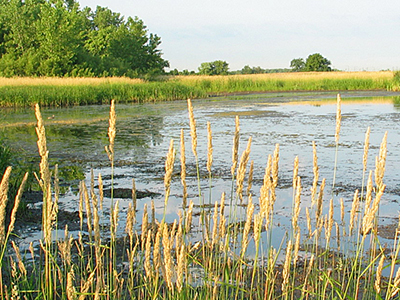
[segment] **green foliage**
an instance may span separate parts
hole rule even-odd
[[[199,70],[199,74],[204,75],[228,75],[229,65],[226,61],[219,60],[215,60],[217,61],[210,62],[206,62],[202,63],[200,67],[197,69]]]
[[[317,72],[331,71],[331,66],[330,68],[331,63],[328,59],[324,57],[320,54],[316,53],[314,54],[309,55],[305,63],[305,71],[319,71]]]
[[[88,8],[80,9],[79,4],[72,0],[13,0],[0,2],[0,76],[122,76],[137,77],[143,74],[161,74],[169,64],[162,58],[162,54],[158,47],[162,41],[157,35],[149,33],[143,21],[136,17],[124,19],[119,13],[114,13],[110,9],[98,6],[95,12]]]
[[[306,61],[303,60],[305,59],[299,58],[293,59],[290,64],[290,66],[294,72],[312,71],[321,72],[332,71],[331,66],[330,68],[331,63],[328,59],[324,57],[320,54],[318,53],[314,53],[316,54],[312,54],[307,57]]]
[[[303,58],[296,58],[298,59],[293,59],[290,64],[290,66],[294,72],[299,72],[304,71],[305,67],[305,63]]]

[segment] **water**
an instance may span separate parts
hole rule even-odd
[[[189,124],[186,101],[178,101],[169,103],[121,105],[117,104],[116,166],[114,172],[114,188],[131,188],[133,178],[139,191],[151,191],[152,195],[138,200],[138,219],[139,225],[144,206],[150,208],[152,199],[155,203],[157,220],[161,220],[164,210],[164,163],[171,138],[177,150],[171,193],[167,208],[166,221],[171,222],[178,217],[178,212],[182,206],[182,188],[180,182],[179,144],[180,130],[184,129],[187,161],[189,198],[197,204],[219,201],[222,192],[226,192],[229,205],[232,182],[230,174],[233,136],[235,128],[235,115],[240,116],[240,142],[239,157],[245,148],[248,138],[252,137],[250,160],[254,160],[253,201],[257,203],[268,155],[273,153],[276,143],[280,145],[279,182],[275,207],[273,245],[278,248],[282,239],[290,228],[293,192],[291,187],[294,157],[299,156],[299,173],[303,185],[300,223],[305,224],[305,207],[310,207],[310,189],[313,178],[312,140],[317,146],[320,180],[325,177],[327,183],[324,204],[327,209],[329,199],[333,197],[335,206],[335,219],[339,218],[339,198],[344,198],[347,213],[350,209],[354,191],[362,186],[362,163],[365,133],[369,125],[371,129],[368,170],[375,169],[375,161],[384,132],[388,132],[388,154],[384,182],[387,186],[380,210],[380,225],[395,224],[398,220],[400,197],[400,110],[392,102],[397,93],[381,92],[352,92],[342,93],[342,121],[339,146],[335,191],[331,191],[334,169],[335,141],[336,93],[279,93],[218,97],[193,101],[197,129],[202,201],[198,195],[195,162],[191,149]],[[104,148],[108,143],[107,131],[109,106],[84,106],[58,109],[42,109],[51,161],[60,164],[61,169],[73,166],[82,169],[88,184],[91,167],[96,177],[100,172],[105,180],[105,187],[110,188],[110,167]],[[33,110],[7,110],[1,117],[0,121],[3,126],[1,134],[10,145],[20,150],[27,157],[38,158],[34,128],[35,122]],[[64,181],[64,193],[60,200],[61,210],[76,211],[78,206],[77,180]],[[212,188],[210,189],[206,171],[207,147],[207,122],[211,123],[213,139],[213,171]],[[119,234],[123,234],[127,208],[131,199],[119,199],[120,215]],[[241,221],[245,215],[246,207],[238,207],[236,218]],[[28,233],[31,239],[37,239],[37,233]],[[110,199],[106,199],[105,207],[109,207]],[[54,114],[54,119],[46,119]],[[202,210],[197,206],[196,213]],[[233,208],[228,206],[226,212]]]

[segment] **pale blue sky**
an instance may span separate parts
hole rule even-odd
[[[231,70],[241,69],[244,65],[257,66],[264,68],[288,68],[293,58],[305,58],[310,54],[318,52],[331,61],[334,68],[349,71],[359,70],[378,71],[384,69],[400,69],[400,2],[396,0],[249,0],[140,0],[78,0],[81,7],[88,6],[95,9],[97,5],[106,7],[125,16],[137,16],[144,21],[150,32],[155,33],[162,38],[161,50],[164,54],[163,58],[169,60],[171,68],[196,70],[202,62],[221,60],[227,61]]]

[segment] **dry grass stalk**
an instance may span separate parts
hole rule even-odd
[[[181,182],[183,187],[182,204],[183,209],[185,210],[187,205],[187,200],[188,192],[187,194],[186,175],[186,165],[185,148],[184,137],[184,133],[183,129],[181,129],[180,142],[180,151],[181,171]]]
[[[171,139],[169,148],[166,161],[165,164],[164,187],[165,185],[165,207],[167,204],[170,192],[170,188],[173,170],[174,163],[175,157],[175,151],[173,141],[173,139]]]
[[[137,202],[136,191],[136,187],[134,178],[132,178],[132,206],[133,204],[132,211],[132,218],[134,225],[136,222],[136,214]]]
[[[92,285],[94,280],[96,270],[92,271],[86,281],[83,281],[84,283],[82,287],[81,288],[79,299],[80,300],[84,300],[88,294],[88,292]]]
[[[152,235],[152,231],[151,229],[147,232],[147,236],[145,245],[144,250],[145,248],[145,258],[144,267],[146,275],[147,280],[149,280],[150,281],[153,277],[153,271],[151,261],[151,243]],[[142,236],[146,236],[146,234],[142,232]]]
[[[365,208],[370,207],[372,200],[373,183],[372,178],[372,169],[369,173],[369,175],[367,183],[367,187],[365,199]]]
[[[268,157],[267,166],[266,166],[263,180],[263,184],[260,189],[260,199],[259,197],[260,209],[261,213],[268,219],[269,219],[269,213],[271,208],[270,205],[271,204],[270,197],[270,190],[272,185],[271,178],[272,158],[270,154]]]
[[[383,184],[383,179],[385,171],[385,167],[387,152],[387,133],[386,131],[382,140],[378,157],[376,157],[375,179],[375,182],[377,189],[381,189]]]
[[[66,290],[67,294],[67,299],[70,300],[76,300],[76,290],[74,285],[75,277],[75,276],[73,268],[71,268],[67,275],[67,286]]]
[[[239,139],[239,133],[240,129],[239,124],[239,118],[240,117],[236,116],[235,121],[235,131],[233,141],[232,160],[232,162],[231,173],[233,177],[237,166],[238,160]]]
[[[212,238],[211,237],[212,244],[212,248],[218,241],[219,237],[218,230],[219,226],[218,217],[218,201],[215,201],[213,217],[213,221]]]
[[[313,205],[316,201],[316,197],[318,184],[319,176],[319,171],[318,162],[316,145],[314,141],[312,142],[313,150],[313,171],[314,175],[313,184],[311,190],[311,201]]]
[[[116,239],[116,234],[118,225],[119,215],[119,201],[116,201],[111,214],[110,215],[111,226],[110,230],[111,236],[111,241],[115,241]]]
[[[164,275],[167,286],[170,290],[173,290],[173,280],[172,282],[174,271],[174,266],[172,257],[171,252],[172,252],[173,240],[173,238],[171,242],[170,235],[167,224],[163,223],[163,234],[162,241],[164,257],[164,261],[165,273]],[[172,229],[171,232],[172,234]]]
[[[189,206],[187,214],[186,222],[185,227],[186,232],[187,234],[190,230],[192,225],[192,216],[194,204],[193,200],[190,200]]]
[[[382,253],[377,269],[376,274],[376,278],[374,283],[374,287],[377,293],[380,294],[381,290],[381,284],[382,272],[385,259],[385,255]]]
[[[306,215],[307,223],[307,227],[309,234],[310,238],[312,236],[312,232],[311,221],[310,212],[308,207],[306,207]]]
[[[145,245],[146,239],[146,234],[148,231],[148,219],[147,204],[144,204],[143,215],[142,219],[141,232],[142,232],[141,237],[141,246],[143,250]]]
[[[100,172],[98,175],[98,184],[99,194],[99,198],[100,210],[103,211],[104,194],[104,189],[102,177]]]
[[[213,161],[213,156],[212,135],[211,127],[210,122],[207,122],[207,160],[207,170],[211,176],[211,168]]]
[[[109,141],[109,145],[104,147],[107,153],[109,159],[113,166],[114,158],[114,145],[116,133],[116,121],[115,104],[115,100],[112,100],[111,103],[110,107],[109,124],[108,133]]]
[[[369,147],[370,129],[370,127],[368,127],[365,136],[364,146],[363,161],[363,174],[365,173],[367,166],[368,153]]]
[[[90,203],[88,191],[86,185],[84,181],[81,181],[82,186],[83,190],[84,199],[86,211],[87,223],[90,240],[92,239],[92,233],[93,229],[92,224],[92,211]]]
[[[339,93],[337,96],[337,105],[336,118],[336,122],[335,139],[335,143],[338,144],[339,142],[339,137],[341,125],[341,97]]]
[[[258,246],[261,236],[261,232],[263,220],[263,215],[262,217],[261,213],[259,213],[254,216],[253,226],[254,240]]]
[[[345,209],[344,205],[344,201],[343,198],[340,198],[340,206],[341,218],[341,222],[344,226]]]
[[[14,241],[11,241],[12,246],[15,252],[18,262],[18,267],[23,277],[26,277],[27,273],[27,271],[23,262],[23,261],[19,248],[15,243]]]
[[[195,117],[194,119],[193,107],[190,99],[187,100],[188,106],[189,118],[190,126],[190,130],[192,145],[192,151],[195,157],[197,158],[197,141],[196,124]]]
[[[292,253],[292,242],[293,241],[289,240],[287,245],[286,252],[285,260],[283,270],[282,278],[283,280],[281,288],[282,289],[282,293],[283,295],[287,294],[288,290],[289,277],[290,273],[290,268]]]
[[[301,236],[300,229],[298,229],[296,235],[294,248],[293,253],[293,267],[295,270],[297,263],[299,254],[300,244],[300,238]]]
[[[299,164],[299,159],[297,155],[294,160],[293,175],[292,181],[293,191],[297,190],[296,189],[296,186],[298,174]]]
[[[385,185],[382,185],[375,196],[375,198],[373,202],[371,207],[366,207],[366,210],[363,218],[361,232],[363,235],[367,235],[370,232],[374,225],[374,222],[376,214],[379,208],[379,203],[385,189]]]
[[[295,198],[293,211],[292,222],[293,231],[294,233],[298,231],[299,230],[298,221],[299,216],[300,212],[301,196],[301,189],[302,191],[301,185],[301,181],[299,176],[298,175],[296,186],[296,193]]]
[[[356,213],[358,212],[359,208],[359,203],[358,190],[356,190],[354,194],[351,211],[350,212],[349,231],[349,235],[351,236],[355,227],[356,217]]]
[[[272,166],[271,172],[272,178],[272,186],[275,191],[276,188],[278,183],[278,179],[279,161],[279,144],[277,144],[276,143],[275,148],[273,155]],[[273,200],[275,200],[274,197]]]
[[[333,218],[334,210],[333,199],[330,199],[330,203],[329,208],[327,227],[325,232],[326,246],[328,249],[329,247],[329,245],[334,222]]]
[[[251,190],[252,186],[253,178],[254,166],[254,162],[255,161],[251,160],[249,172],[248,179],[248,184],[246,192],[247,197],[249,195],[250,195]]]
[[[251,195],[250,194],[248,201],[247,211],[246,215],[246,219],[243,232],[242,244],[241,251],[241,256],[243,257],[247,249],[249,243],[249,239],[248,237],[250,232],[252,221],[254,210],[254,204],[253,204]]]
[[[8,200],[8,195],[7,197],[9,186],[9,180],[12,168],[13,167],[7,167],[3,175],[2,180],[0,184],[0,242],[1,246],[4,242],[5,236],[5,226],[6,208]]]
[[[186,249],[184,244],[183,244],[178,248],[177,267],[177,276],[176,281],[177,291],[180,292],[182,291],[184,275],[184,271],[187,263],[186,260]]]
[[[161,254],[160,250],[161,240],[162,236],[163,226],[159,226],[158,230],[157,231],[153,248],[153,263],[156,277],[158,275],[158,271],[161,265]]]
[[[243,199],[243,184],[245,176],[247,163],[248,163],[252,138],[250,137],[248,141],[247,146],[244,152],[242,153],[239,166],[237,170],[236,181],[237,189],[237,193],[242,203]]]
[[[326,181],[324,177],[321,183],[320,190],[318,195],[317,202],[316,217],[317,227],[319,227],[318,223],[319,224],[322,212],[323,202],[323,196],[325,185],[325,183]]]
[[[24,190],[28,177],[28,172],[26,172],[21,183],[16,196],[15,199],[13,208],[11,212],[10,222],[7,231],[9,235],[14,229],[14,226],[16,218],[16,216],[20,201],[22,197],[22,194]],[[0,206],[0,211],[2,211],[2,209]],[[0,200],[1,198],[3,196],[0,196]],[[2,224],[1,220],[0,221],[0,225],[1,223]],[[1,190],[1,186],[0,184],[0,188]],[[0,232],[0,236],[2,236],[1,234]],[[1,241],[0,239],[0,243],[1,245]],[[3,202],[2,200],[1,203]],[[1,195],[1,191],[0,193]]]

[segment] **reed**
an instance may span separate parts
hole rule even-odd
[[[44,123],[38,106],[36,110],[37,119],[38,147],[41,158],[39,181],[43,190],[43,236],[40,240],[40,253],[31,245],[29,249],[30,257],[24,255],[17,243],[18,237],[10,241],[9,236],[13,233],[16,213],[27,175],[21,184],[7,227],[5,213],[1,219],[0,291],[2,298],[45,299],[291,299],[372,299],[399,299],[400,271],[396,270],[400,248],[399,229],[395,229],[395,238],[388,256],[379,245],[377,230],[380,203],[385,191],[383,180],[387,151],[387,135],[384,136],[376,163],[374,184],[373,171],[369,172],[365,195],[362,202],[358,190],[354,194],[351,210],[346,224],[345,199],[340,199],[340,215],[336,216],[334,198],[324,205],[325,178],[321,180],[318,192],[319,176],[315,142],[313,146],[313,179],[311,185],[314,202],[303,210],[302,191],[307,190],[299,175],[299,159],[295,157],[292,183],[293,187],[292,228],[276,250],[269,241],[274,230],[274,202],[279,201],[276,190],[279,186],[279,144],[268,158],[258,203],[254,202],[250,188],[243,194],[243,184],[250,155],[251,137],[239,161],[238,154],[239,118],[236,119],[232,166],[230,170],[237,181],[236,198],[241,200],[246,209],[246,216],[236,216],[232,208],[228,210],[224,193],[218,201],[214,201],[198,229],[193,222],[197,208],[186,190],[186,164],[183,132],[181,132],[181,181],[184,185],[184,195],[189,201],[178,214],[180,218],[171,224],[166,222],[165,211],[161,223],[155,217],[155,205],[152,201],[151,222],[145,205],[141,226],[135,226],[136,190],[133,180],[132,200],[127,211],[125,229],[127,240],[118,233],[118,227],[123,220],[118,201],[110,203],[108,220],[101,220],[103,189],[103,180],[100,174],[98,191],[95,186],[93,171],[90,180],[90,189],[83,180],[80,185],[79,214],[81,224],[77,239],[73,238],[66,227],[63,239],[54,238],[53,233],[57,220],[57,176],[53,182],[48,161]],[[164,183],[166,208],[174,179],[173,170],[175,151],[172,140],[166,158]],[[116,115],[115,106],[111,105],[108,153],[112,167],[114,152]],[[7,190],[12,168],[7,168],[0,185],[0,208],[7,202]],[[194,137],[196,137],[193,107],[189,106],[189,121],[192,125],[192,149],[197,156]],[[207,162],[211,161],[211,128],[209,126]],[[211,164],[203,164],[202,171],[212,174]],[[250,165],[248,187],[253,180],[253,164]],[[305,210],[306,229],[300,225]],[[251,246],[256,250],[254,256],[249,256]],[[337,249],[331,246],[335,239],[337,243]],[[384,275],[385,268],[391,271],[389,275]],[[189,176],[190,180],[200,180]],[[325,235],[320,234],[324,227]]]

